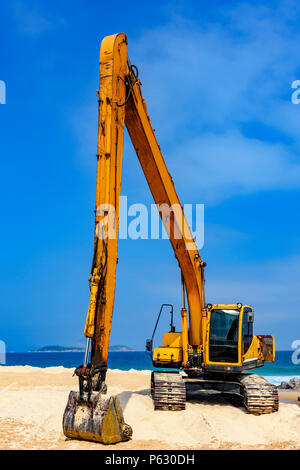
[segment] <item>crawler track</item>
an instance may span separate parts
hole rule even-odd
[[[246,374],[239,376],[239,381],[242,386],[243,390],[244,402],[245,406],[249,413],[257,415],[266,414],[278,411],[279,405],[278,391],[276,387],[268,382],[267,380],[260,376],[255,374]]]
[[[184,410],[186,401],[186,393],[185,384],[180,374],[176,372],[152,372],[151,379],[151,392],[154,403],[154,410],[171,410],[175,411],[180,410]]]
[[[272,413],[278,411],[279,405],[278,391],[276,387],[261,376],[254,374],[243,374],[235,376],[233,381],[229,382],[225,380],[222,382],[218,381],[217,386],[221,384],[225,392],[227,385],[234,385],[239,387],[238,395],[242,397],[247,411],[251,414],[258,415]],[[161,372],[152,372],[151,379],[151,392],[154,403],[154,410],[184,410],[186,401],[186,385],[182,375],[176,372],[163,371]],[[216,387],[216,380],[202,380],[199,384],[199,389],[214,390],[220,391],[220,387]]]

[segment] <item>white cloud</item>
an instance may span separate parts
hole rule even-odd
[[[129,52],[132,61],[137,63],[140,67],[145,94],[149,95],[149,106],[153,109],[154,115],[158,114],[163,122],[168,115],[172,117],[170,124],[174,130],[176,125],[193,121],[198,118],[202,126],[230,125],[235,121],[261,118],[262,107],[268,106],[270,97],[279,99],[282,94],[282,86],[289,88],[300,62],[297,58],[297,42],[300,35],[289,31],[289,25],[285,23],[285,18],[272,14],[273,9],[267,10],[268,14],[261,18],[260,10],[248,7],[241,12],[232,14],[229,22],[223,24],[208,24],[204,26],[197,23],[178,18],[171,23],[145,33],[138,39],[129,43]],[[240,21],[246,17],[247,21],[243,28]],[[167,109],[167,114],[162,115],[162,109]],[[171,110],[179,112],[169,115]]]
[[[177,17],[171,23],[145,33],[135,41],[129,41],[129,51],[132,61],[139,65],[143,88],[153,124],[157,129],[158,140],[162,141],[167,163],[176,182],[185,198],[198,188],[197,194],[201,201],[218,201],[237,194],[244,194],[270,189],[299,188],[299,167],[300,138],[297,113],[300,118],[300,107],[290,104],[291,83],[296,78],[300,65],[297,49],[300,34],[292,28],[293,13],[300,9],[292,2],[285,2],[271,8],[245,5],[231,10],[226,9],[227,23],[201,25]],[[244,125],[257,123],[272,131],[272,137],[276,136],[276,142],[247,138],[241,131]]]
[[[132,39],[129,33],[128,53],[132,62],[138,66],[149,113],[168,166],[183,199],[191,201],[196,198],[198,202],[219,202],[229,197],[266,190],[293,188],[299,188],[299,171],[300,137],[299,128],[300,108],[290,102],[292,81],[299,78],[300,62],[298,51],[300,35],[295,27],[299,8],[296,2],[278,2],[269,7],[246,4],[232,8],[224,5],[219,10],[219,22],[204,22],[188,20],[178,16],[172,16],[169,23],[144,31]],[[88,112],[84,109],[77,111],[76,133],[80,136],[80,154],[88,153],[92,143],[96,141],[95,113]],[[263,132],[257,133],[253,132],[253,124],[260,126],[272,135],[262,138]],[[252,126],[253,139],[244,133],[247,125]]]
[[[205,134],[189,141],[187,145],[176,148],[170,156],[172,171],[181,191],[191,199],[196,197],[199,202],[218,202],[234,195],[252,193],[260,190],[294,188],[300,188],[300,161],[282,145],[268,143],[255,139],[247,138],[237,131],[229,131],[224,134]]]
[[[267,308],[268,312],[280,317],[280,312],[288,313],[290,317],[299,318],[299,307],[300,295],[298,277],[300,258],[299,254],[285,258],[279,258],[269,261],[238,264],[227,266],[224,270],[224,266],[214,267],[214,272],[208,274],[207,289],[210,302],[220,302],[223,298],[226,303],[233,299],[239,300],[245,303],[259,304],[260,308]]]

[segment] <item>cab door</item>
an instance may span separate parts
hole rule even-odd
[[[208,350],[209,354],[208,363],[220,364],[224,363],[229,364],[239,364],[239,336],[240,312],[236,309],[216,308],[211,310],[209,321],[209,348]]]
[[[275,360],[275,341],[273,336],[271,335],[256,335],[259,340],[265,363],[266,362],[274,362]]]
[[[242,356],[246,355],[252,343],[253,339],[254,331],[253,333],[254,317],[254,313],[251,307],[244,307],[243,311],[242,328],[242,345],[241,343],[242,351]]]

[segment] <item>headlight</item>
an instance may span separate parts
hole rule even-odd
[[[237,303],[238,310],[239,309],[243,308],[242,307],[242,303]]]

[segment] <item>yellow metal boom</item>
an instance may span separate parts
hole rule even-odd
[[[156,139],[141,91],[141,87],[127,56],[127,40],[124,32],[104,38],[100,52],[100,77],[99,108],[95,231],[95,254],[93,264],[91,282],[91,294],[85,330],[85,336],[93,338],[92,363],[106,365],[113,310],[116,272],[119,218],[119,202],[121,185],[124,121],[148,184],[160,214],[182,272],[187,294],[189,318],[189,338],[187,329],[185,333],[186,345],[203,346],[205,333],[201,319],[206,316],[203,269],[205,265],[202,261],[183,211],[171,177]],[[115,236],[103,239],[101,229],[106,235],[109,215],[104,209],[106,205],[115,208]],[[187,350],[183,356],[187,361]]]

